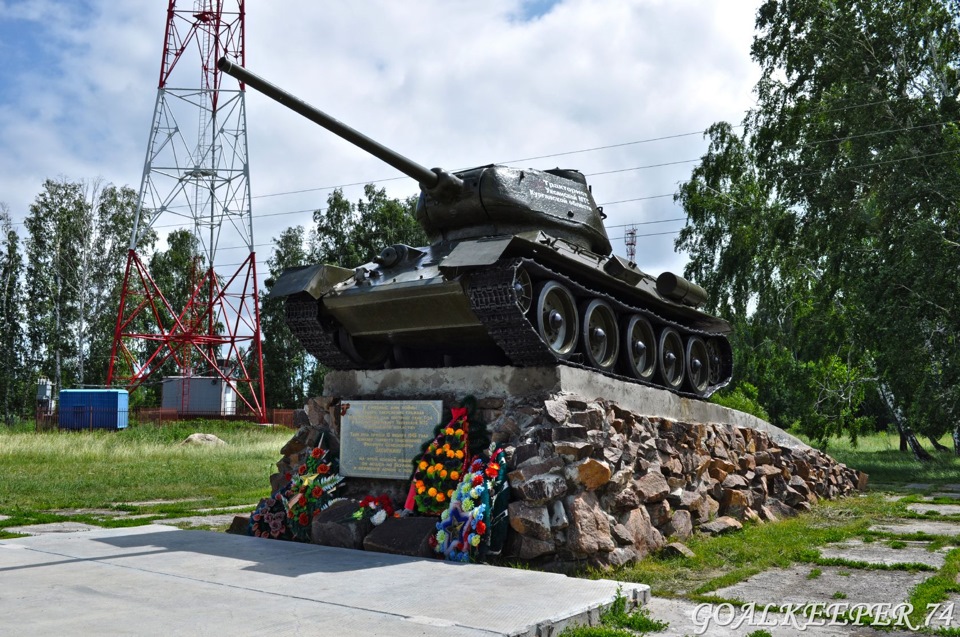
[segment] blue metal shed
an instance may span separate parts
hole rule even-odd
[[[61,390],[59,394],[59,428],[73,430],[96,429],[116,430],[128,427],[128,406],[129,396],[127,390],[117,389],[76,389],[72,390]]]

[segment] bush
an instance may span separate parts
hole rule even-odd
[[[715,394],[711,398],[711,402],[729,408],[750,414],[765,421],[769,421],[770,417],[764,408],[758,401],[758,388],[747,382],[742,382],[733,389]]]

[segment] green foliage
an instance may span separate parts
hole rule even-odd
[[[601,615],[600,620],[603,625],[629,629],[640,632],[657,632],[665,630],[670,623],[651,618],[647,609],[640,608],[628,613],[626,609],[626,598],[622,595],[622,591],[618,588],[617,594],[613,603]]]
[[[711,402],[726,407],[747,413],[766,421],[770,421],[770,416],[758,401],[758,391],[756,387],[748,382],[743,382],[736,385],[734,389],[715,394],[711,398]]]
[[[326,263],[352,268],[371,261],[387,246],[398,243],[416,246],[426,245],[427,240],[414,215],[417,199],[413,197],[402,200],[387,197],[385,189],[368,184],[364,189],[364,198],[354,204],[347,200],[339,188],[329,195],[326,208],[314,211],[314,227],[308,231],[302,227],[286,228],[275,242],[274,253],[268,261],[270,277],[262,294],[261,319],[266,399],[269,406],[293,408],[303,406],[307,395],[320,395],[326,370],[307,354],[285,324],[284,299],[266,299],[276,279],[287,269],[313,263]]]
[[[568,627],[561,633],[561,637],[632,637],[638,634],[644,635],[650,632],[658,632],[668,629],[669,623],[651,618],[648,610],[643,608],[637,609],[630,612],[626,610],[626,599],[622,593],[622,589],[618,588],[616,596],[612,604],[600,614],[600,625],[592,627],[578,626]]]
[[[755,108],[747,115],[742,135],[724,122],[708,128],[709,151],[676,196],[690,218],[676,245],[692,257],[686,274],[711,291],[716,309],[736,326],[736,360],[739,378],[759,388],[758,400],[777,425],[795,425],[819,440],[843,431],[855,437],[872,423],[874,399],[910,438],[910,428],[937,437],[960,420],[960,326],[956,319],[960,300],[960,128],[956,123],[960,109],[960,31],[956,27],[956,0],[925,0],[907,5],[893,0],[839,3],[766,1],[759,8],[752,56],[762,69]]]
[[[306,265],[308,261],[305,245],[303,226],[297,226],[284,230],[274,242],[274,250],[267,262],[271,274],[265,283],[266,289],[262,295],[260,317],[263,340],[262,349],[266,405],[279,408],[299,408],[305,404],[311,377],[317,370],[299,342],[292,334],[285,321],[284,298],[272,299],[267,297],[276,280],[285,269]]]
[[[327,208],[314,211],[315,227],[310,237],[312,261],[328,263],[350,268],[369,262],[387,246],[398,243],[414,246],[426,245],[428,240],[416,220],[415,213],[417,198],[411,197],[404,200],[387,198],[385,189],[368,184],[364,188],[364,197],[354,205],[347,200],[340,189],[334,190],[327,199]]]

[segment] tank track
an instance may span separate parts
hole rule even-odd
[[[285,305],[285,316],[286,322],[294,336],[301,342],[307,352],[313,356],[323,365],[329,368],[339,370],[357,369],[362,367],[339,349],[335,331],[325,329],[319,318],[319,302],[306,294],[299,294],[287,297]]]
[[[532,277],[539,279],[553,279],[566,285],[576,297],[598,298],[607,302],[619,313],[636,313],[644,316],[653,323],[673,327],[683,334],[692,334],[709,338],[723,336],[689,327],[662,317],[646,309],[628,305],[607,294],[595,291],[530,259],[500,260],[493,268],[472,274],[467,288],[472,309],[487,328],[489,334],[515,365],[529,366],[562,364],[590,370],[617,379],[667,390],[682,396],[700,399],[705,398],[728,383],[732,366],[732,354],[728,345],[725,349],[725,359],[722,363],[723,376],[720,382],[708,388],[702,397],[692,392],[673,390],[658,384],[596,369],[574,360],[559,359],[538,334],[519,306],[513,286],[517,269],[522,266]]]

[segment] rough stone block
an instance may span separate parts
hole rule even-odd
[[[614,496],[613,507],[616,511],[627,511],[638,507],[642,503],[636,492],[632,488],[621,490]]]
[[[745,490],[749,488],[749,482],[745,477],[738,474],[729,474],[722,482],[722,487],[725,489],[740,489]]]
[[[665,543],[662,535],[652,524],[649,515],[644,507],[640,507],[622,516],[621,522],[629,531],[633,539],[634,547],[642,557],[661,548]]]
[[[674,537],[684,540],[691,536],[693,531],[692,520],[690,512],[685,510],[674,511],[668,523],[661,529],[662,534],[667,537]]]
[[[553,457],[537,462],[528,462],[524,464],[508,474],[508,480],[511,484],[528,480],[538,475],[544,475],[561,469],[564,465],[563,461],[557,457]]]
[[[524,500],[533,505],[541,505],[563,496],[567,493],[567,481],[561,476],[548,474],[546,475],[537,475],[523,482],[512,484],[511,493],[514,499]]]
[[[599,505],[596,495],[591,492],[585,492],[574,496],[569,496],[565,502],[566,507],[569,512],[570,525],[567,531],[567,540],[569,549],[577,554],[590,555],[600,552],[611,552],[615,547],[610,531],[610,526],[606,515]]]
[[[359,507],[358,501],[348,499],[336,502],[320,512],[313,520],[311,526],[311,542],[318,545],[355,549],[364,549],[364,538],[375,527],[369,519],[357,520],[353,519],[352,515]]]
[[[747,493],[742,490],[736,489],[728,489],[724,488],[719,511],[723,515],[727,515],[739,519],[743,519],[745,512],[750,506],[750,499]]]
[[[711,535],[719,535],[742,529],[742,524],[734,518],[727,516],[723,516],[712,521],[704,523],[699,526],[698,530]]]
[[[574,460],[581,460],[590,456],[594,452],[594,447],[591,443],[579,441],[563,441],[554,443],[554,449],[558,455],[570,457]]]
[[[429,517],[410,517],[406,518],[388,518],[381,524],[373,528],[363,539],[363,548],[368,551],[387,553],[417,557],[436,557],[436,552],[430,547],[429,538],[436,533],[437,518]]]
[[[514,449],[512,461],[514,466],[518,466],[531,459],[540,457],[540,445],[536,443],[529,443],[525,444],[519,445]]]
[[[656,527],[660,527],[668,522],[671,516],[671,508],[669,502],[664,500],[644,505],[651,519],[651,523]]]
[[[226,532],[231,534],[244,535],[248,535],[249,524],[250,520],[250,514],[245,515],[236,515],[230,525]]]
[[[691,558],[695,557],[694,552],[685,545],[679,542],[673,542],[664,546],[660,554],[667,557],[680,557]]]
[[[641,501],[645,503],[656,502],[665,499],[670,491],[667,481],[660,472],[652,471],[634,481],[633,487]]]
[[[553,530],[562,530],[568,528],[569,522],[562,500],[556,500],[548,505],[550,516],[550,525]]]
[[[605,420],[604,413],[599,409],[588,409],[584,411],[578,411],[570,413],[570,419],[573,423],[584,426],[589,431],[598,430],[602,430]],[[568,407],[571,405],[568,400]]]
[[[551,526],[547,506],[531,506],[523,502],[511,502],[508,506],[508,515],[510,527],[522,535],[541,540],[551,540]]]
[[[586,441],[588,437],[588,431],[585,426],[577,425],[562,425],[543,430],[546,439],[553,442],[568,441]]]
[[[517,534],[510,534],[506,551],[507,554],[518,558],[522,560],[532,560],[555,552],[556,546],[552,540],[542,540]]]
[[[605,485],[610,480],[612,473],[610,466],[605,462],[597,460],[589,457],[577,466],[577,479],[588,490],[594,490]]]
[[[559,400],[547,400],[543,402],[546,415],[555,423],[563,423],[569,418],[569,410],[566,402]]]

